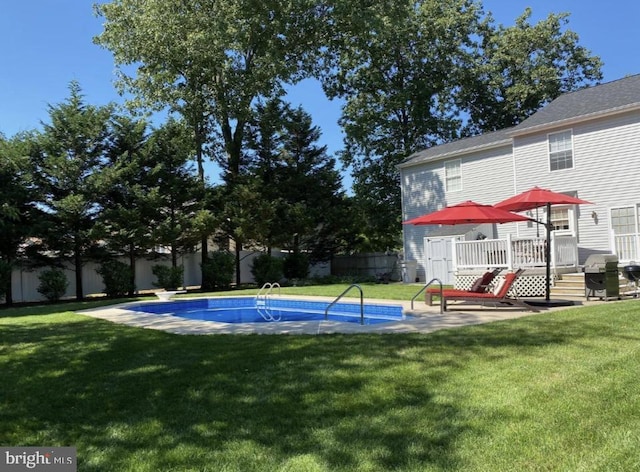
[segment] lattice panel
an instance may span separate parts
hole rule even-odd
[[[545,274],[521,274],[518,278],[509,293],[511,296],[524,297],[539,297],[545,295]],[[466,290],[470,289],[473,283],[482,274],[461,274],[456,275],[455,288]],[[496,281],[501,280],[502,276],[496,277]]]

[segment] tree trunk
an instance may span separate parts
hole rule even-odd
[[[135,272],[136,264],[135,251],[135,247],[133,243],[129,243],[129,261],[131,274],[130,279],[130,286],[128,294],[130,296],[134,296],[135,288]]]
[[[235,248],[236,276],[236,288],[240,288],[239,287],[241,283],[241,276],[240,265],[241,261],[240,257],[241,253],[241,248],[242,246],[240,242],[236,240]]]
[[[206,202],[206,184],[203,161],[203,149],[204,137],[202,127],[198,122],[194,128],[196,143],[196,157],[198,169],[198,174],[201,185],[203,194],[203,202]],[[208,258],[208,235],[203,235],[201,241],[201,288],[205,290],[211,290],[211,282],[207,278],[207,274],[205,270],[206,262]],[[206,204],[203,204],[201,209],[206,210]]]
[[[9,263],[9,268],[10,266],[7,282],[5,289],[5,305],[8,306],[12,306],[13,304],[12,289],[12,281],[13,265],[10,260]]]
[[[76,288],[76,299],[79,301],[83,300],[84,297],[83,292],[83,280],[82,272],[83,266],[82,262],[81,245],[79,240],[76,236],[75,250],[74,255],[75,276]]]

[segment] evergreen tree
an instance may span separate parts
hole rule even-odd
[[[53,256],[53,262],[71,261],[75,271],[76,298],[80,300],[83,296],[82,269],[94,242],[90,236],[100,209],[97,200],[98,190],[100,186],[101,172],[105,163],[105,151],[107,146],[108,124],[112,111],[111,106],[99,107],[86,104],[77,81],[69,85],[70,96],[64,103],[49,107],[50,122],[43,125],[44,129],[35,158],[38,185],[42,193],[40,204],[47,216],[47,226],[43,236],[44,249]]]
[[[13,301],[12,294],[11,273],[24,251],[24,246],[28,237],[36,234],[37,217],[38,211],[34,204],[36,197],[36,189],[33,183],[32,167],[29,157],[30,148],[35,137],[29,133],[22,133],[6,140],[0,133],[0,298],[4,297],[6,305],[11,305]]]
[[[269,246],[277,246],[297,254],[308,253],[312,261],[326,260],[340,245],[345,224],[346,198],[343,191],[339,172],[335,169],[336,161],[327,155],[326,147],[317,145],[320,135],[319,129],[313,126],[311,116],[300,108],[295,109],[278,102],[271,102],[258,109],[257,122],[250,133],[252,137],[252,172],[259,183],[261,202],[268,202],[269,214],[262,204],[263,217],[268,216],[268,226],[263,224],[262,241]]]
[[[170,247],[172,267],[176,268],[179,251],[191,249],[199,242],[199,235],[193,226],[193,222],[198,213],[198,201],[202,196],[198,179],[189,163],[194,151],[188,128],[180,121],[170,119],[164,124],[151,132],[149,139],[146,158],[149,169],[148,177],[149,187],[148,196],[153,212],[148,223],[155,246]]]
[[[150,169],[146,161],[147,125],[143,120],[135,120],[127,116],[115,116],[111,123],[111,131],[106,154],[108,164],[104,170],[99,193],[101,210],[95,235],[105,242],[110,256],[128,256],[131,278],[129,285],[131,291],[135,285],[135,266],[137,257],[150,251],[153,245],[149,221],[152,210],[150,196],[154,187],[148,176]]]

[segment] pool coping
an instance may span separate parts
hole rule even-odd
[[[412,310],[410,302],[395,300],[365,299],[365,303],[381,305],[401,305],[405,313],[414,316],[409,319],[380,324],[366,325],[333,321],[284,321],[268,323],[226,323],[186,319],[170,315],[145,313],[127,310],[128,306],[143,303],[159,303],[155,300],[130,302],[111,306],[78,311],[79,314],[140,328],[160,330],[176,334],[191,335],[224,334],[293,334],[297,335],[376,333],[382,334],[395,333],[426,333],[438,330],[530,316],[536,314],[527,310],[509,307],[483,307],[458,305],[451,305],[446,313],[440,314],[438,306],[429,306],[419,301]],[[295,296],[277,296],[283,299],[326,301],[334,300],[327,297]],[[179,297],[165,303],[211,297]],[[221,297],[224,298],[239,298],[239,296]],[[349,298],[344,302],[353,302]]]

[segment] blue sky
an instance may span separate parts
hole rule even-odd
[[[92,43],[92,37],[101,32],[101,20],[93,15],[93,0],[22,0],[3,2],[0,18],[0,57],[4,66],[0,78],[0,132],[9,137],[20,131],[39,128],[42,121],[48,121],[48,104],[55,105],[67,99],[69,82],[76,79],[83,89],[87,102],[97,105],[122,101],[114,89],[114,66],[110,53]],[[492,12],[496,21],[509,27],[528,5],[533,11],[532,22],[546,17],[549,12],[570,12],[569,27],[579,35],[581,44],[603,59],[604,80],[609,81],[640,72],[640,55],[637,50],[640,43],[640,2],[636,0],[620,0],[608,2],[592,0],[483,0],[485,10]],[[313,116],[314,122],[323,132],[321,143],[327,146],[330,153],[340,150],[342,143],[342,134],[337,124],[340,113],[341,103],[328,101],[317,83],[307,80],[293,89],[289,97],[294,106],[300,105]]]

